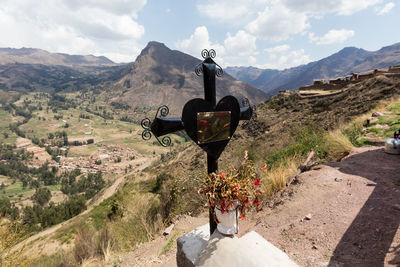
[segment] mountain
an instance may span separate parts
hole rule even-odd
[[[347,47],[332,55],[323,59],[293,68],[282,70],[265,69],[265,70],[252,67],[228,67],[227,71],[236,78],[249,83],[261,89],[269,94],[275,94],[283,89],[296,90],[301,86],[311,84],[314,79],[328,79],[346,75],[353,72],[358,73],[380,68],[386,68],[390,66],[400,64],[400,42],[390,46],[384,47],[377,51],[370,52],[359,48],[351,47]]]
[[[127,64],[116,64],[107,58],[102,56],[98,57],[90,55],[71,55],[59,53],[51,53],[40,49],[26,48],[17,49],[11,48],[0,48],[0,89],[24,92],[35,91],[45,91],[49,92],[66,90],[71,91],[80,90],[88,87],[116,81],[120,79],[126,72],[129,68]]]
[[[11,63],[34,64],[49,65],[72,66],[80,66],[107,65],[114,64],[114,62],[103,56],[98,57],[91,55],[70,55],[62,53],[51,53],[41,49],[29,48],[23,48],[19,49],[11,48],[0,48],[0,65],[13,64]]]
[[[0,90],[24,92],[41,91],[50,92],[71,91],[75,91],[88,88],[89,87],[114,82],[118,80],[126,73],[127,65],[95,66],[75,67],[71,67],[56,65],[28,64],[14,63],[12,64],[0,65]]]
[[[113,101],[121,101],[128,104],[133,107],[156,107],[164,104],[168,106],[171,110],[180,115],[183,105],[189,100],[193,98],[204,98],[203,78],[195,75],[195,68],[201,61],[201,60],[176,50],[171,50],[162,43],[154,42],[149,42],[131,66],[129,72],[115,84],[115,88],[119,88],[122,93],[114,97]],[[253,105],[266,99],[267,95],[262,91],[247,83],[238,81],[227,73],[221,77],[217,77],[216,81],[217,99],[219,99],[226,95],[234,95],[239,99],[248,98]]]

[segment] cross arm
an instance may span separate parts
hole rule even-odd
[[[152,123],[150,128],[152,133],[157,137],[159,137],[167,134],[176,132],[182,130],[184,130],[184,127],[181,118],[160,118],[156,117]]]
[[[164,105],[158,108],[157,112],[152,123],[150,119],[146,118],[141,121],[141,125],[144,130],[142,133],[142,138],[145,140],[149,140],[153,134],[161,145],[165,147],[171,145],[171,139],[169,136],[165,136],[159,140],[159,137],[167,134],[176,132],[185,129],[181,118],[166,118],[169,112],[168,107]]]
[[[252,116],[253,112],[253,111],[252,107],[248,106],[246,107],[244,107],[240,108],[240,120],[250,120]]]

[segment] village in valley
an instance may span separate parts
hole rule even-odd
[[[132,169],[136,164],[136,168],[139,165],[138,160],[143,156],[130,147],[124,148],[106,144],[101,144],[97,145],[97,151],[94,151],[93,155],[86,157],[83,156],[79,157],[71,157],[59,155],[57,156],[58,160],[53,160],[46,151],[45,148],[39,147],[33,144],[29,140],[21,138],[16,141],[18,142],[17,149],[24,149],[34,154],[33,159],[28,166],[34,168],[38,168],[47,161],[49,166],[53,166],[63,170],[68,170],[79,169],[83,173],[95,173],[100,172],[106,174],[112,174],[110,173],[119,174],[124,173],[125,169]],[[60,151],[68,151],[69,147],[60,147]]]
[[[120,109],[119,105],[114,109],[112,105],[108,106],[100,97],[96,100],[88,93],[82,95],[81,93],[63,94],[33,93],[24,96],[13,103],[3,103],[1,113],[4,119],[0,125],[1,141],[13,147],[15,151],[24,151],[31,156],[31,160],[25,162],[26,168],[39,169],[44,165],[57,170],[56,176],[78,171],[82,176],[89,174],[101,174],[107,183],[113,183],[115,179],[149,162],[163,153],[168,152],[171,148],[165,148],[155,142],[151,143],[142,140],[142,131],[140,125],[132,119],[127,119],[127,111]],[[9,197],[17,206],[34,204],[31,200],[36,190],[17,179],[5,176],[0,176],[2,195]],[[68,197],[60,191],[60,181],[48,186],[52,196],[51,201],[58,203]],[[173,136],[174,144],[182,143],[184,139],[178,136]],[[1,163],[8,164],[4,158]],[[15,91],[9,94],[19,95]]]

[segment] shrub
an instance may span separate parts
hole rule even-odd
[[[156,182],[151,191],[151,192],[156,193],[160,190],[161,187],[164,182],[170,179],[173,179],[173,176],[164,172],[156,176]]]
[[[49,189],[45,188],[37,188],[33,196],[32,197],[35,202],[42,206],[49,201],[51,197],[51,193]]]
[[[324,136],[324,144],[326,152],[326,156],[327,160],[332,160],[336,161],[348,155],[352,147],[352,145],[348,138],[339,130],[334,131],[330,132]]]
[[[304,157],[312,150],[314,151],[319,158],[324,158],[326,155],[326,148],[324,145],[324,132],[321,130],[312,126],[306,126],[297,131],[292,134],[292,141],[286,146],[276,151],[270,153],[267,158],[267,162],[268,166],[272,167],[277,167],[283,165],[287,159],[299,158]]]
[[[353,145],[358,145],[357,143],[357,139],[363,134],[363,130],[362,132],[363,127],[362,123],[360,121],[356,121],[352,123],[351,123],[349,127],[343,129],[342,131],[343,135],[345,135]]]
[[[79,225],[77,231],[77,233],[75,237],[75,244],[73,252],[75,260],[79,263],[81,263],[86,259],[92,258],[95,255],[96,251],[96,245],[94,235],[94,231],[88,227],[82,226],[84,225]]]
[[[295,174],[297,170],[298,166],[298,161],[296,158],[286,159],[286,162],[280,162],[279,165],[275,165],[275,168],[271,169],[267,172],[262,175],[262,182],[265,196],[269,196],[285,187],[287,180]]]

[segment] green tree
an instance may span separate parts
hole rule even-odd
[[[37,188],[32,198],[38,204],[42,206],[47,203],[50,199],[51,197],[51,193],[49,189],[45,188]]]

